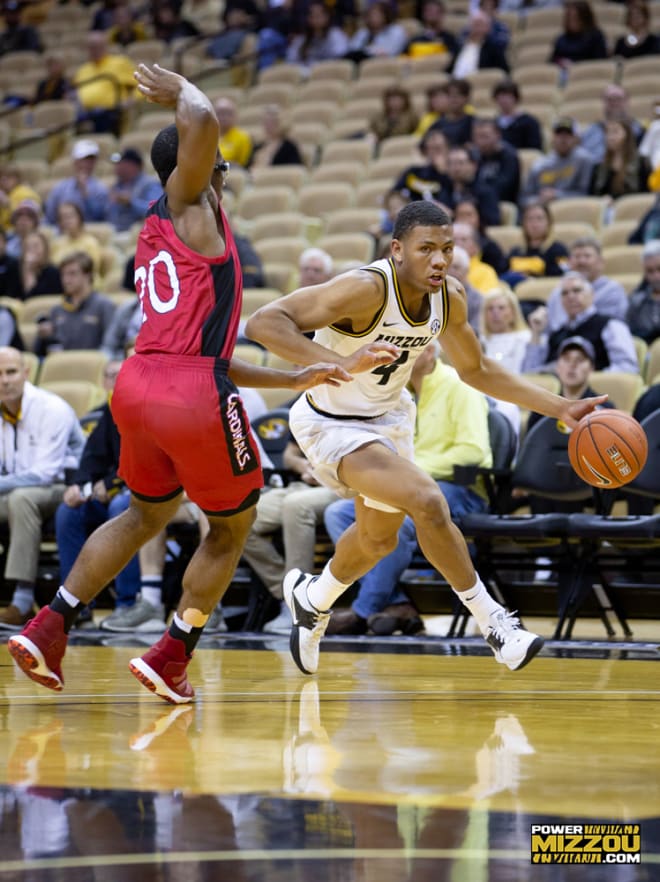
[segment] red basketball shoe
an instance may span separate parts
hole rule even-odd
[[[64,683],[61,667],[61,663],[65,653],[68,639],[64,631],[64,617],[47,606],[42,608],[36,616],[30,620],[20,634],[12,637],[8,642],[8,649],[17,664],[26,675],[36,682],[53,690],[61,691]]]
[[[157,643],[142,656],[132,659],[129,665],[130,672],[148,689],[171,703],[178,704],[192,702],[195,693],[187,678],[186,668],[192,657],[186,655],[184,642],[173,638],[167,631]]]

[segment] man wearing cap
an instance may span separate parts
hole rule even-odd
[[[554,199],[588,195],[594,161],[590,155],[579,145],[578,128],[576,122],[571,117],[560,117],[553,125],[552,150],[533,164],[524,187],[523,196],[523,205],[534,198],[546,203]]]
[[[73,176],[64,179],[54,186],[46,200],[45,213],[47,221],[56,226],[58,208],[61,202],[72,202],[80,207],[85,221],[106,221],[109,204],[109,195],[107,187],[93,174],[100,149],[95,141],[88,139],[81,139],[74,143],[71,155],[74,171]]]
[[[162,196],[162,187],[157,179],[144,173],[142,155],[134,148],[128,147],[115,159],[116,181],[110,188],[107,218],[119,232],[127,231],[134,223],[143,221],[150,204]]]
[[[555,371],[560,347],[568,338],[579,336],[589,341],[594,351],[594,368],[599,371],[638,373],[639,369],[633,338],[625,322],[598,313],[594,304],[594,295],[592,286],[588,280],[578,273],[569,271],[563,278],[561,284],[562,303],[568,318],[567,324],[548,334],[548,312],[545,306],[538,307],[527,317],[532,333],[531,339],[527,346],[522,366],[522,372]]]
[[[591,374],[594,368],[596,358],[594,346],[582,336],[572,336],[563,341],[559,347],[556,368],[556,373],[560,381],[560,394],[570,400],[579,400],[596,395],[589,383]],[[527,424],[527,433],[534,424],[544,417],[540,414],[531,411]],[[602,406],[612,408],[617,405],[608,399]]]

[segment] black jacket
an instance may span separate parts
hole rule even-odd
[[[73,478],[69,483],[81,486],[89,482],[94,483],[102,479],[108,491],[123,486],[123,480],[117,476],[120,451],[120,436],[112,415],[109,404],[105,404],[98,412],[98,420],[88,437],[81,458],[78,470],[73,473]]]

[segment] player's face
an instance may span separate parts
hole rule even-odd
[[[410,287],[422,292],[440,290],[453,257],[454,242],[451,227],[447,226],[423,226],[417,227],[401,240],[392,240],[392,252],[400,275]]]

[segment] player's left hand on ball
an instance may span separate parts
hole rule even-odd
[[[340,366],[332,363],[318,363],[302,369],[294,376],[294,384],[292,388],[299,390],[304,390],[320,384],[328,384],[334,386],[339,386],[341,382],[352,381],[352,376]]]
[[[607,399],[609,395],[606,394],[566,403],[568,406],[564,408],[562,415],[560,419],[571,429],[575,428],[580,419],[604,403]]]

